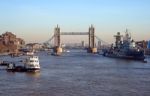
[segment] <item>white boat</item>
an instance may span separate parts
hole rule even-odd
[[[66,52],[70,52],[70,50],[66,50]]]
[[[27,56],[31,56],[34,55],[34,52],[27,52],[26,54]]]
[[[25,69],[29,71],[40,70],[40,67],[39,60],[38,56],[31,56],[27,58],[25,62],[24,67],[27,68]]]
[[[16,72],[23,72],[34,71],[35,72],[40,70],[40,67],[39,60],[38,56],[31,56],[27,58],[24,63],[24,66],[20,65],[20,66],[13,63],[8,63],[7,66],[7,70],[6,68],[7,71]]]
[[[70,50],[63,50],[63,52],[70,52]]]

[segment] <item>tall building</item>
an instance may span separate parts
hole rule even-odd
[[[148,44],[148,41],[143,40],[141,41],[137,41],[136,44],[141,47],[141,48],[146,49]]]
[[[101,41],[98,41],[98,49],[101,49]]]
[[[85,42],[83,40],[81,43],[82,48],[86,47],[85,46]]]
[[[148,46],[147,46],[149,50],[150,48],[150,39],[148,42]]]

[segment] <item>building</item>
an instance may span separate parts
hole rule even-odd
[[[28,43],[30,44],[26,44],[26,48],[31,51],[39,50],[43,48],[42,44],[36,43]]]
[[[150,50],[150,39],[148,42],[147,48]]]
[[[81,47],[84,48],[85,46],[85,42],[83,40],[81,43]]]
[[[5,32],[4,34],[0,35],[0,53],[4,53],[8,52],[9,53],[13,52],[17,52],[19,48],[20,49],[25,43],[25,41],[23,39],[15,37],[17,36],[10,32]]]
[[[148,41],[142,40],[144,41],[137,41],[136,44],[142,48],[145,49],[147,49]]]

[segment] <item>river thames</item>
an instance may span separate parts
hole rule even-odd
[[[139,61],[127,60],[112,58],[104,57],[100,55],[96,54],[90,54],[83,51],[81,52],[73,52],[65,53],[61,56],[53,56],[49,55],[45,52],[41,52],[37,53],[39,57],[41,69],[40,72],[35,73],[15,72],[7,72],[4,67],[0,66],[0,96],[150,96],[150,57],[147,57],[147,63],[144,63]],[[6,56],[1,56],[0,59],[2,60],[13,61],[17,63],[20,60],[24,59],[24,57],[17,57],[13,58]]]

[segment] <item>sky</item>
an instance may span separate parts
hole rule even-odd
[[[113,37],[117,32],[121,32],[123,35],[127,27],[131,33],[133,38],[136,40],[150,40],[150,0],[0,0],[0,34],[4,33],[7,31],[11,32],[24,39],[27,43],[30,42],[39,42],[41,43],[46,41],[53,36],[54,29],[57,24],[60,26],[62,32],[63,31],[68,32],[72,31],[81,32],[79,31],[87,32],[90,25],[91,25],[92,23],[95,28],[95,34],[100,38],[105,41],[110,43],[114,41],[114,37]],[[63,42],[82,41],[81,39],[86,39],[87,41],[87,36],[67,36],[63,36],[62,39]],[[75,40],[78,39],[80,40]]]

